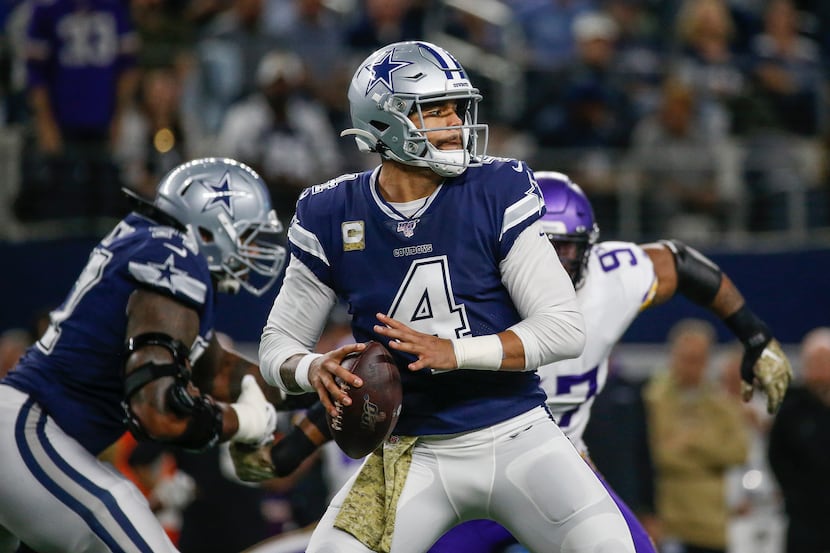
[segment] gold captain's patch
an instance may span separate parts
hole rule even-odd
[[[365,226],[363,220],[357,221],[346,221],[341,224],[343,247],[343,251],[350,251],[365,250]]]

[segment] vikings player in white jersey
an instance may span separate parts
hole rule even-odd
[[[285,279],[264,330],[259,354],[264,379],[291,394],[316,391],[322,403],[336,415],[334,403],[350,401],[334,378],[358,388],[362,383],[339,364],[347,354],[364,349],[368,339],[386,343],[400,368],[404,398],[395,435],[367,457],[360,470],[336,495],[312,536],[308,552],[424,552],[448,528],[464,520],[487,517],[506,525],[532,551],[578,551],[633,552],[633,544],[623,517],[605,488],[550,417],[536,371],[539,365],[580,355],[583,344],[583,323],[572,284],[538,222],[545,208],[533,174],[522,161],[482,157],[476,149],[487,127],[476,122],[476,103],[482,98],[454,57],[436,45],[418,41],[392,44],[373,53],[357,69],[349,90],[354,135],[361,149],[381,154],[381,165],[374,170],[337,178],[303,192],[289,231],[291,258]],[[356,343],[320,355],[311,353],[337,297],[349,306]]]
[[[135,207],[93,250],[86,265],[63,304],[50,314],[50,326],[0,384],[0,553],[16,551],[18,543],[38,552],[76,551],[93,552],[124,551],[154,553],[176,551],[138,488],[95,457],[129,429],[138,439],[150,439],[197,451],[228,439],[257,444],[273,435],[277,415],[256,382],[257,367],[234,352],[223,349],[213,333],[215,293],[246,290],[258,296],[272,285],[284,265],[285,249],[274,241],[282,230],[262,179],[248,167],[230,159],[207,158],[184,163],[170,172],[161,182],[152,203],[133,196]],[[249,372],[242,380],[242,392],[234,404],[215,401],[208,395],[219,361],[232,363]],[[303,440],[292,439],[288,446],[302,453]]]
[[[536,178],[544,197],[547,210],[541,221],[543,228],[575,285],[578,302],[585,318],[586,342],[582,354],[576,358],[562,360],[539,368],[542,386],[548,395],[547,405],[561,428],[585,457],[589,458],[582,436],[589,419],[594,398],[603,390],[608,374],[608,359],[612,349],[641,311],[664,302],[678,293],[707,308],[720,318],[745,345],[742,373],[745,399],[749,400],[755,385],[767,393],[769,413],[776,412],[792,377],[788,360],[765,324],[750,311],[737,288],[713,263],[691,247],[675,240],[642,245],[617,241],[597,242],[599,232],[590,202],[581,189],[564,174],[553,172],[536,172]],[[431,549],[430,553],[469,551],[463,544],[486,534],[489,545],[479,545],[478,552],[497,551],[510,541],[505,530],[500,531],[487,521],[475,521],[458,527],[445,536]],[[609,488],[629,524],[637,553],[653,553],[655,549],[644,529],[630,510]]]
[[[580,188],[561,173],[539,172],[536,177],[545,198],[547,213],[542,219],[542,226],[575,285],[578,301],[586,320],[586,344],[581,357],[561,361],[540,369],[542,385],[548,395],[548,405],[559,423],[580,451],[586,451],[582,438],[595,396],[602,391],[608,374],[608,358],[614,346],[642,310],[665,302],[678,293],[708,309],[722,321],[746,347],[741,370],[744,400],[750,399],[755,387],[766,392],[768,413],[774,413],[780,404],[792,377],[789,362],[766,324],[751,311],[734,283],[710,260],[694,249],[677,240],[666,240],[644,245],[613,241],[596,243],[599,233],[590,203]]]

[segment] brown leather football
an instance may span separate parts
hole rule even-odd
[[[340,364],[363,380],[363,385],[359,388],[353,388],[342,382],[338,382],[351,399],[353,404],[346,406],[337,403],[338,415],[335,419],[326,411],[326,418],[333,437],[338,446],[351,458],[359,459],[374,451],[391,433],[395,426],[401,410],[402,400],[402,391],[399,371],[389,351],[379,342],[371,341],[363,351],[350,354]]]

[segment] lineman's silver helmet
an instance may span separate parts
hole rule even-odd
[[[259,175],[246,165],[229,158],[203,158],[184,163],[170,171],[160,182],[153,205],[185,226],[188,234],[204,256],[221,292],[235,293],[242,287],[258,297],[273,285],[285,262],[286,251],[278,242],[282,227],[272,206],[266,185]]]

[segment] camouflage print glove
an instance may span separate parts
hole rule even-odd
[[[231,442],[229,446],[231,456],[236,474],[239,479],[248,482],[259,482],[277,477],[276,476],[275,469],[271,459],[271,449],[274,443],[272,440],[262,445],[249,444],[238,442]]]
[[[767,394],[767,409],[770,414],[774,414],[780,406],[792,378],[792,369],[778,342],[773,336],[768,326],[745,305],[723,321],[741,341],[745,349],[741,365],[742,395],[745,402],[752,398],[754,388],[761,388]]]
[[[742,378],[741,384],[743,401],[749,401],[752,397],[755,386],[767,394],[767,411],[772,415],[778,410],[793,376],[791,366],[777,339],[771,338],[762,348],[747,346],[742,363],[742,375],[746,375],[750,369],[753,376],[751,383]]]

